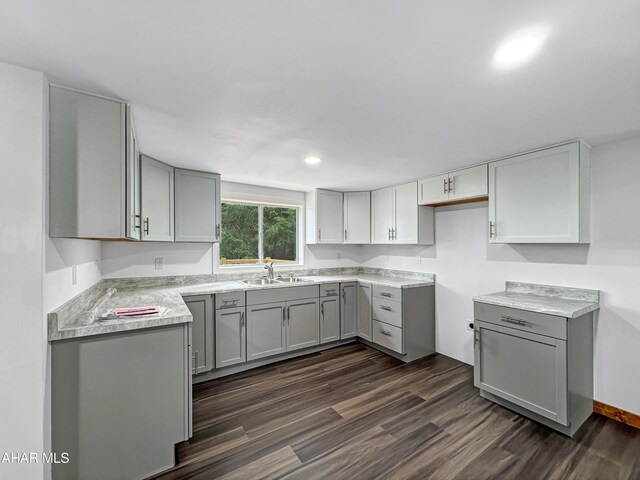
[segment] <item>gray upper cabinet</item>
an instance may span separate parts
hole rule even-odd
[[[382,244],[418,244],[429,245],[434,243],[434,213],[432,207],[418,206],[418,189],[417,182],[410,182],[405,184],[384,188],[371,192],[371,243]]]
[[[357,283],[355,282],[340,283],[341,305],[340,311],[341,317],[341,333],[340,338],[343,339],[357,336]]]
[[[192,373],[195,375],[207,372],[214,368],[214,319],[213,300],[211,295],[205,295],[201,296],[185,297],[185,303],[193,318],[192,323]]]
[[[220,178],[218,174],[175,168],[175,242],[218,242],[220,229]]]
[[[144,155],[141,155],[141,188],[142,240],[151,241],[174,241],[174,167]]]
[[[339,244],[343,243],[344,234],[343,229],[343,192],[338,192],[319,189],[306,194],[306,240],[307,244]]]
[[[590,171],[589,148],[584,142],[578,141],[501,160],[489,164],[489,237],[491,243],[589,243],[590,221]]]
[[[484,199],[488,194],[488,166],[484,164],[433,177],[423,179],[418,182],[419,194],[419,199],[418,203],[421,205],[435,205],[444,203],[475,199]]]
[[[371,242],[371,216],[370,212],[371,202],[371,192],[348,192],[344,194],[344,244],[367,244]]]
[[[139,200],[135,197],[138,186],[135,138],[129,108],[125,102],[80,92],[52,85],[50,91],[50,237],[60,237],[105,239],[140,239],[139,219],[135,218]]]

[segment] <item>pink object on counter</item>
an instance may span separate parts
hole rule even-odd
[[[123,317],[132,316],[147,315],[156,314],[160,313],[160,308],[156,306],[146,306],[142,307],[133,307],[119,308],[112,310],[116,317]]]

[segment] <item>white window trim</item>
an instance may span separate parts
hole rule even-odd
[[[230,203],[235,204],[259,206],[259,236],[258,255],[261,263],[251,264],[220,264],[220,254],[217,259],[219,269],[226,271],[234,270],[251,271],[251,270],[262,271],[266,264],[262,262],[263,254],[263,217],[262,212],[264,207],[271,207],[292,208],[296,210],[296,263],[274,264],[274,269],[290,270],[304,267],[304,226],[303,222],[304,216],[302,215],[304,207],[299,205],[274,202],[258,201],[254,201],[230,198],[222,198],[220,203]]]

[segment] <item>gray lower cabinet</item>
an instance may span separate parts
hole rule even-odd
[[[286,338],[285,325],[286,321],[285,312],[286,307],[285,302],[278,302],[276,303],[252,305],[247,306],[247,360],[253,360],[286,352]]]
[[[372,303],[371,305],[372,297],[372,288],[371,284],[363,283],[358,283],[357,300],[357,334],[359,338],[371,341],[372,339]]]
[[[51,342],[51,391],[52,451],[69,453],[69,463],[52,464],[52,476],[53,480],[72,479],[94,480],[105,479],[146,478],[173,466],[175,462],[175,444],[187,440],[191,435],[190,323]]]
[[[410,288],[400,288],[372,285],[371,307],[372,325],[371,341],[374,346],[382,347],[383,351],[397,358],[407,362],[435,353],[435,309],[434,286],[429,286]]]
[[[481,395],[568,435],[572,436],[592,412],[593,382],[593,353],[592,312],[574,320],[565,318],[475,302],[474,307],[474,350],[475,354],[474,371],[474,383],[480,390]]]
[[[340,298],[337,293],[332,296],[320,297],[320,343],[327,343],[340,340]]]
[[[319,344],[319,302],[318,298],[314,298],[287,302],[286,307],[287,327],[286,325],[286,350],[290,351],[313,346]]]
[[[214,368],[214,320],[213,299],[211,295],[185,297],[184,300],[193,317],[192,327],[193,333],[193,352],[192,373],[195,375],[207,372]]]
[[[218,242],[220,233],[220,174],[175,168],[175,242]]]
[[[241,307],[221,309],[216,310],[215,327],[215,368],[221,368],[246,362],[247,358],[246,349],[246,330],[245,307]]]
[[[340,338],[343,339],[357,336],[357,282],[346,282],[340,284],[341,306],[340,310],[341,320],[341,331]]]
[[[142,240],[151,241],[174,241],[174,167],[142,154],[141,159],[141,204],[142,226]]]

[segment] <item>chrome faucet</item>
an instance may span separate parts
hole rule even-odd
[[[263,267],[267,270],[268,270],[268,278],[272,280],[274,279],[274,267],[273,269],[274,262],[272,262],[268,264]]]

